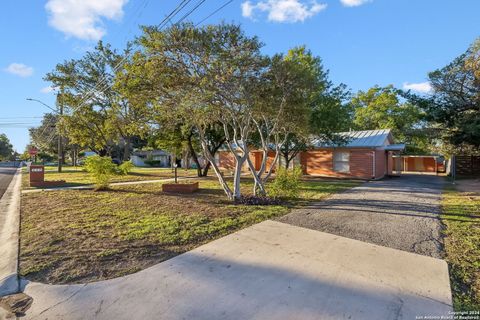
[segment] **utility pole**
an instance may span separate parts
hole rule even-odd
[[[58,147],[57,145],[58,152],[57,157],[58,155],[58,173],[62,172],[63,152],[63,141],[61,133],[61,126],[59,126],[58,121],[56,127],[58,130]],[[41,104],[54,112],[59,116],[59,120],[62,118],[64,110],[63,103],[61,100],[59,104],[58,102],[58,94],[57,97],[57,104],[58,108],[57,109],[53,108],[47,104],[37,99],[28,98],[25,100],[32,101],[33,101]],[[36,154],[35,156],[35,163],[36,161]]]
[[[62,172],[63,158],[63,139],[61,129],[62,131],[61,126],[58,125],[58,121],[57,123],[58,135],[58,172],[60,173]],[[59,121],[61,121],[63,114],[63,110],[64,110],[62,101],[58,104],[59,110]]]

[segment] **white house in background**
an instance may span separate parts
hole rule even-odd
[[[134,166],[141,167],[148,167],[152,166],[159,167],[170,167],[171,163],[171,155],[163,150],[150,150],[148,151],[136,151],[131,155],[131,160]],[[149,163],[151,160],[154,164]]]

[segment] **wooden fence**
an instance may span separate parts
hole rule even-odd
[[[456,155],[454,160],[455,166],[455,174],[458,176],[480,176],[480,156],[464,155]]]

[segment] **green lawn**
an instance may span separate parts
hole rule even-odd
[[[70,283],[91,281],[112,278],[140,270],[227,234],[261,221],[283,215],[291,211],[291,205],[261,206],[235,205],[227,201],[215,178],[200,181],[200,192],[190,195],[179,195],[165,194],[161,192],[161,183],[144,184],[114,187],[108,191],[95,192],[91,190],[67,190],[22,194],[20,257],[20,274],[31,280],[52,283]],[[301,199],[296,204],[310,200],[317,200],[359,184],[355,181],[315,180],[302,183]],[[244,188],[246,192],[251,191],[251,181],[245,180]]]
[[[62,173],[58,173],[56,167],[46,166],[45,169],[45,181],[60,180],[65,180],[68,186],[92,185],[94,182],[91,176],[88,172],[84,171],[82,167],[78,167],[68,166],[62,169]],[[170,178],[174,178],[174,174],[170,168],[142,168],[136,167],[127,175],[120,175],[112,177],[112,182],[140,181]],[[190,169],[188,170],[182,169],[177,170],[179,177],[190,177],[196,175],[196,170]],[[29,188],[29,177],[26,168],[23,168],[22,186],[25,190]]]
[[[442,219],[445,226],[445,243],[446,259],[449,264],[454,306],[456,311],[461,311],[480,310],[480,194],[475,194],[471,192],[460,192],[449,186],[445,191],[443,196],[442,205],[443,210]]]

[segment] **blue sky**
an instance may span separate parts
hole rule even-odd
[[[463,52],[480,34],[480,1],[475,0],[251,0],[235,0],[204,23],[214,23],[222,20],[241,24],[249,35],[256,35],[265,43],[264,52],[270,54],[285,51],[294,46],[305,45],[323,59],[325,67],[330,70],[331,79],[337,83],[343,82],[354,91],[367,89],[372,86],[392,84],[401,88],[406,85],[419,90],[428,90],[427,73],[446,64]],[[41,78],[63,60],[79,57],[101,39],[119,48],[138,33],[138,25],[158,24],[180,1],[176,0],[52,0],[44,1],[26,0],[21,1],[3,1],[0,5],[0,33],[2,46],[0,52],[0,133],[6,133],[18,151],[23,151],[29,140],[27,127],[38,124],[43,113],[49,111],[44,106],[25,100],[29,97],[39,99],[54,107],[55,98],[54,93],[48,91],[49,84]],[[196,23],[224,4],[227,0],[207,0],[188,18]],[[191,8],[200,0],[193,0],[189,3]],[[172,20],[176,21],[186,10]]]

